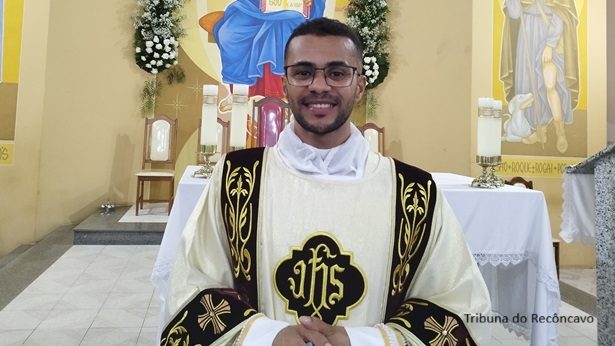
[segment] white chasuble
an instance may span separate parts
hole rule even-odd
[[[380,344],[474,345],[473,326],[465,324],[466,316],[489,312],[489,297],[484,283],[451,210],[427,172],[370,152],[363,177],[355,180],[328,180],[299,173],[287,166],[276,150],[260,148],[229,153],[216,167],[211,181],[187,223],[171,276],[166,319],[167,325],[160,344],[189,339],[191,343],[223,345],[269,343],[284,326],[298,324],[300,316],[313,316],[331,324],[346,327],[354,346],[357,334],[352,328],[375,327]]]

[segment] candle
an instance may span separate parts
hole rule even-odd
[[[249,86],[241,84],[233,84],[233,102],[230,127],[230,146],[237,148],[244,148],[246,145],[247,121],[247,116],[249,111],[248,102],[248,94]]]
[[[477,155],[480,156],[491,157],[500,155],[501,137],[500,139],[501,118],[497,119],[493,116],[493,99],[489,98],[478,98],[478,113],[477,136]]]
[[[203,85],[203,97],[201,121],[200,145],[217,145],[217,101],[218,85]]]
[[[492,145],[495,150],[496,156],[501,156],[501,149],[502,135],[501,137],[502,129],[502,120],[501,116],[502,112],[502,100],[493,100],[493,115],[494,119],[493,124],[493,134],[492,138],[493,142]]]

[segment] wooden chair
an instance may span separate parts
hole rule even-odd
[[[533,189],[533,181],[524,179],[524,178],[518,176],[505,181],[506,184],[516,186],[520,186],[529,189]],[[557,275],[559,279],[559,248],[560,240],[553,238],[552,240],[553,244],[555,260]]]
[[[177,120],[173,120],[164,115],[158,115],[145,120],[145,127],[142,170],[136,174],[137,178],[137,190],[135,214],[138,215],[140,209],[143,209],[144,202],[168,202],[168,213],[170,213],[174,197],[174,178],[175,174],[174,169],[176,148],[177,126]],[[153,183],[154,182],[167,182],[169,186],[167,197],[164,199],[144,198],[145,182]]]
[[[230,122],[217,118],[217,153],[211,157],[210,160],[216,162],[220,155],[218,153],[223,154],[228,153],[230,146],[229,142],[230,140]],[[200,150],[201,125],[199,120],[199,124],[197,140],[197,154],[196,152],[197,159],[196,161],[199,165],[204,163],[204,159],[202,155],[199,154]]]
[[[253,103],[252,121],[256,123],[250,127],[256,129],[256,136],[251,136],[249,140],[248,147],[255,147],[272,146],[276,144],[280,134],[290,119],[290,110],[287,102],[276,97],[265,97]]]
[[[360,131],[370,144],[370,150],[381,153],[383,155],[385,154],[384,149],[384,127],[380,127],[373,123],[369,122],[363,125],[358,127]]]

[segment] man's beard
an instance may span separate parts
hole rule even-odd
[[[303,115],[298,111],[293,110],[293,108],[299,109],[305,104],[304,100],[300,101],[298,107],[292,107],[297,104],[291,100],[289,100],[289,104],[295,120],[304,130],[320,135],[324,135],[335,131],[341,127],[349,118],[352,112],[354,104],[352,101],[348,104],[342,105],[338,99],[336,103],[339,112],[333,122],[327,125],[321,126],[317,126],[309,123]]]

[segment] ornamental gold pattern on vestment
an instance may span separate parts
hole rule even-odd
[[[453,346],[457,345],[458,340],[453,334],[453,330],[459,326],[457,322],[453,317],[449,316],[445,316],[444,323],[440,324],[436,321],[434,317],[431,317],[426,320],[424,326],[425,329],[437,333],[436,337],[429,342],[429,346]]]
[[[225,179],[225,186],[227,203],[224,203],[224,219],[227,231],[233,265],[233,274],[235,278],[244,277],[246,281],[251,281],[251,277],[250,273],[253,254],[245,247],[253,232],[252,225],[252,219],[257,211],[253,210],[253,206],[250,200],[254,190],[256,170],[261,161],[256,161],[253,166],[251,171],[247,168],[242,166],[232,169],[230,161],[226,161],[227,169]]]
[[[407,278],[410,273],[411,261],[419,249],[426,231],[426,219],[429,214],[429,206],[432,180],[427,181],[427,189],[421,184],[414,182],[405,183],[403,174],[397,174],[400,181],[399,185],[401,196],[402,215],[398,231],[400,235],[397,240],[395,252],[396,250],[401,262],[395,266],[392,279],[393,285],[391,294],[394,296],[398,294],[402,293]]]
[[[225,330],[226,326],[221,317],[226,314],[230,314],[231,312],[230,304],[225,299],[221,299],[216,306],[214,304],[212,295],[208,294],[201,298],[200,303],[205,308],[205,313],[198,316],[198,321],[199,325],[204,332],[211,323],[212,326],[213,334],[217,335],[221,333]]]
[[[286,303],[287,311],[294,315],[297,320],[299,316],[309,316],[316,317],[330,324],[334,324],[341,318],[348,318],[349,310],[360,302],[366,293],[366,281],[363,273],[354,262],[352,254],[344,251],[338,242],[328,234],[319,232],[310,236],[301,247],[293,247],[289,256],[283,259],[277,266],[274,273],[274,281],[276,290]]]

